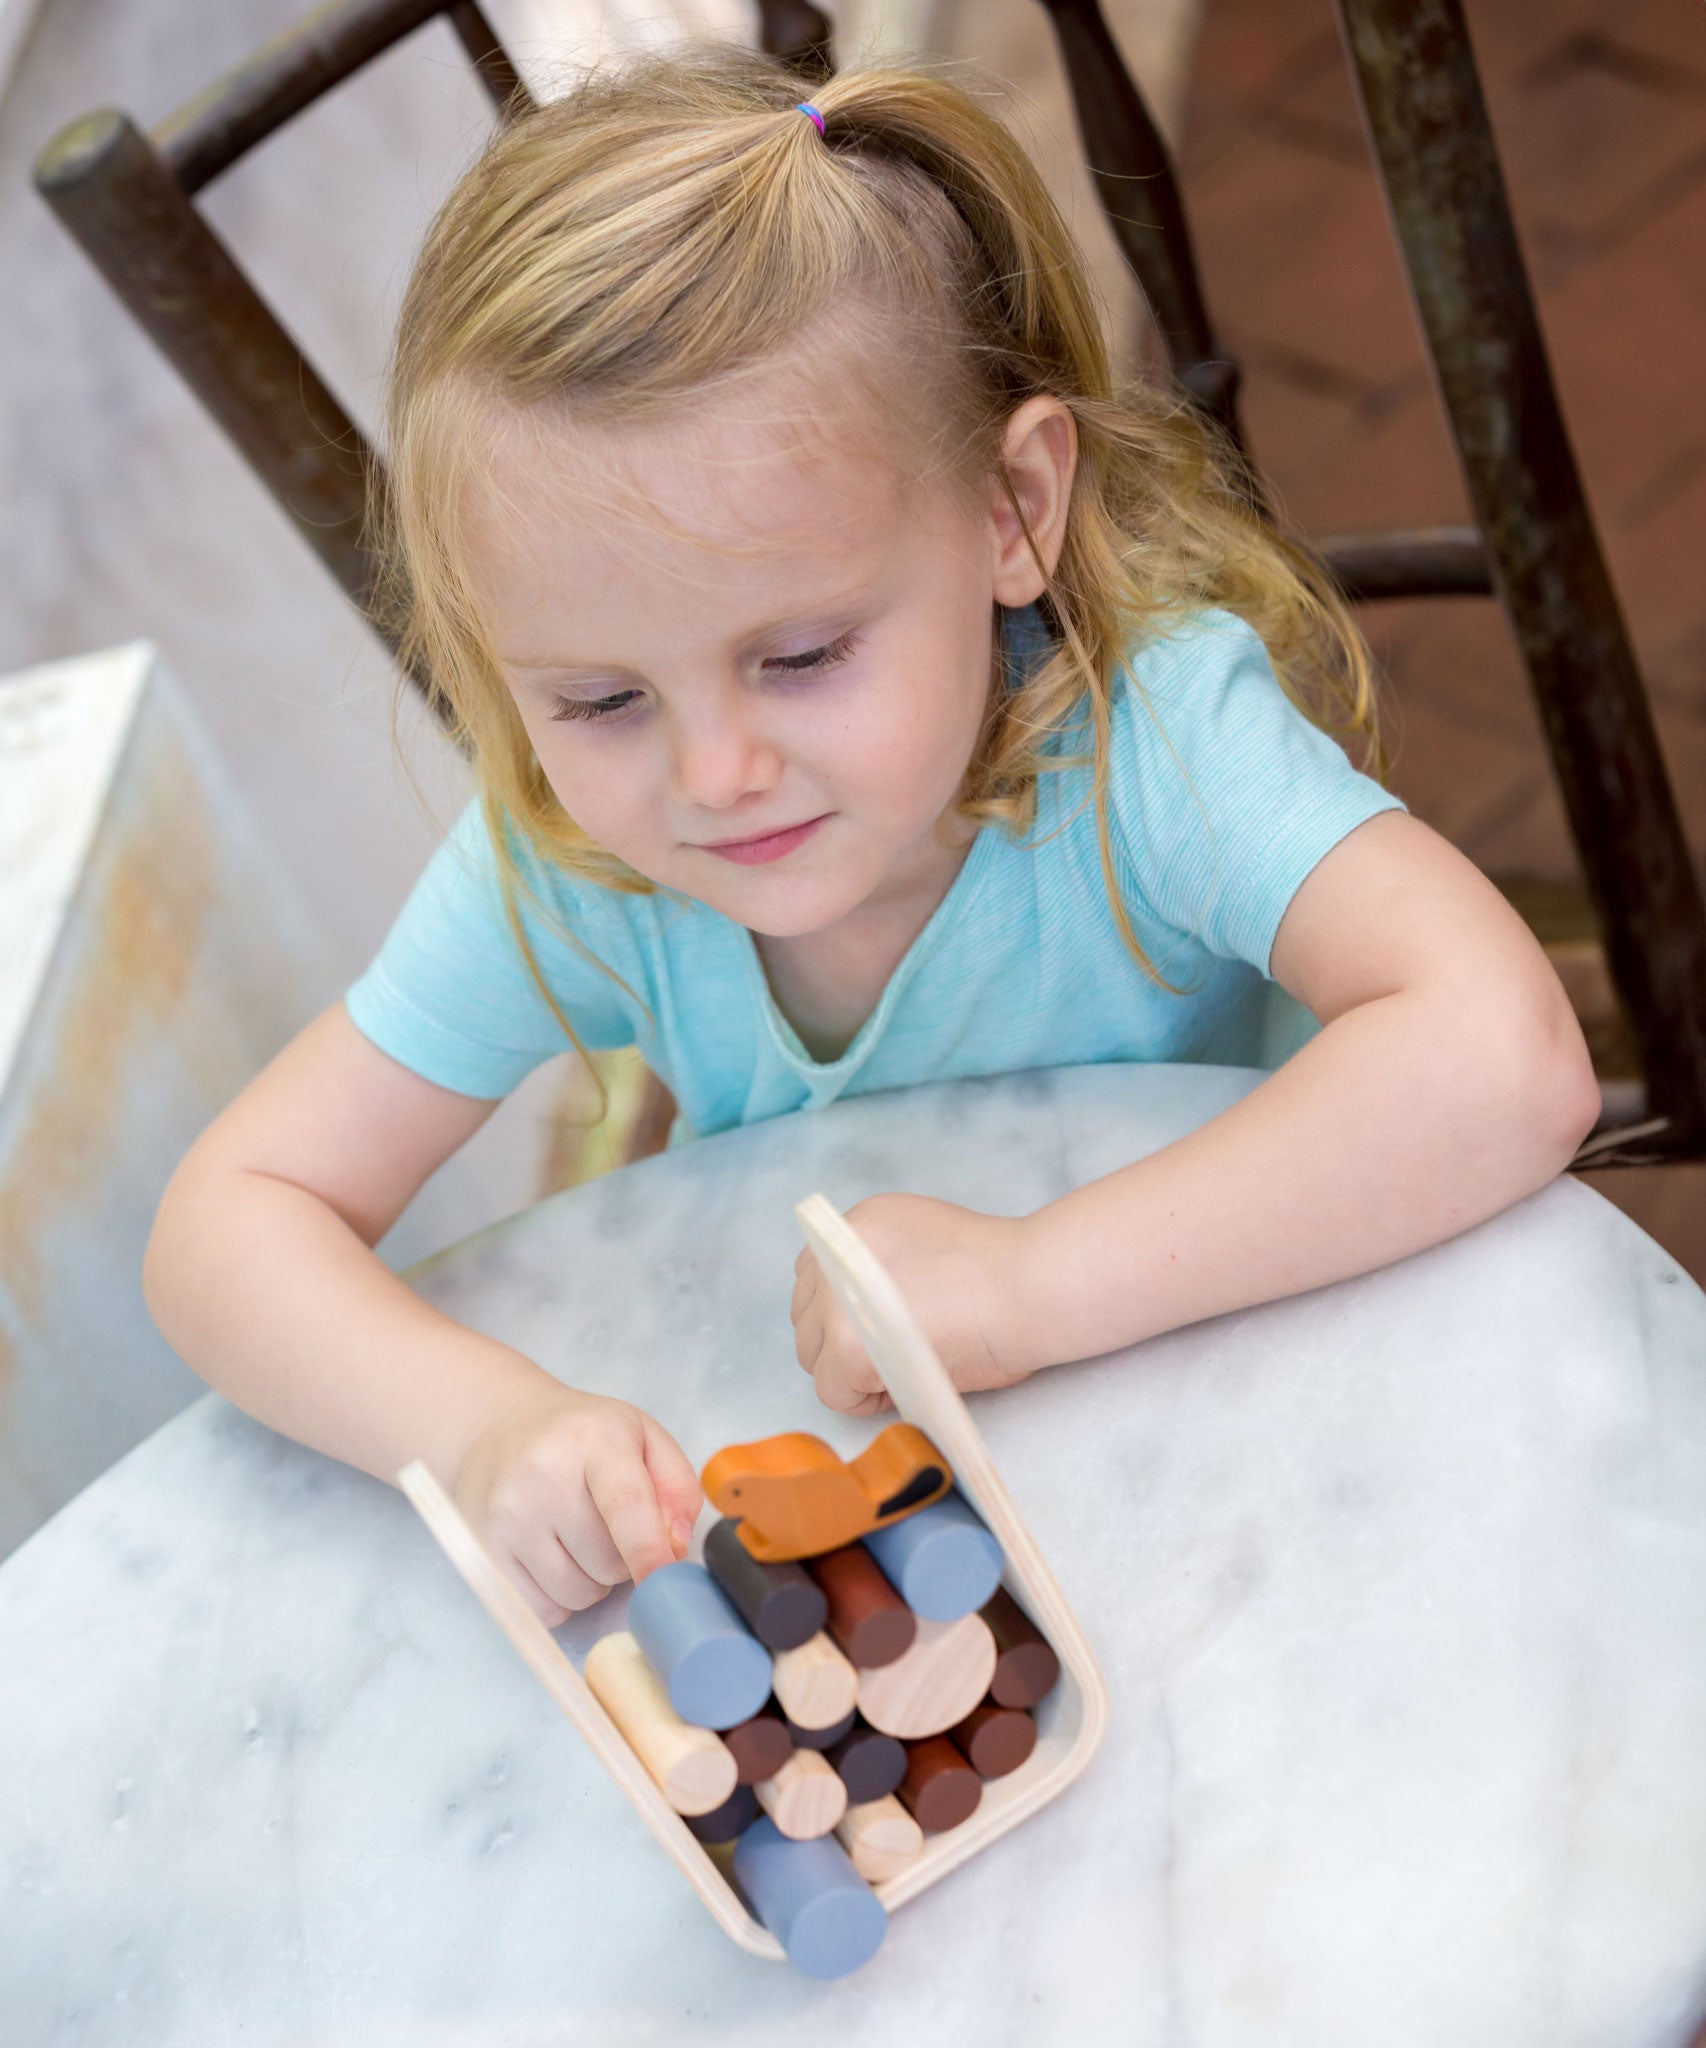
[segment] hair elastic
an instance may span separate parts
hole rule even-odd
[[[798,103],[795,110],[807,116],[814,125],[821,138],[825,133],[824,116],[816,106],[808,102]]]

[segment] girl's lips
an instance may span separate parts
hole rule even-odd
[[[817,818],[759,837],[702,845],[700,849],[740,864],[764,864],[784,858],[807,840],[826,820],[828,813]]]

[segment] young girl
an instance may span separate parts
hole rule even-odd
[[[407,289],[390,397],[388,539],[406,591],[407,646],[451,705],[480,789],[364,977],[257,1078],[197,1143],[166,1192],[147,1259],[148,1300],[166,1336],[209,1381],[270,1425],[385,1478],[422,1455],[549,1623],[680,1553],[701,1503],[693,1467],[658,1422],[620,1401],[580,1392],[423,1304],[371,1250],[415,1192],[533,1066],[566,1048],[638,1044],[698,1134],[909,1082],[1086,1061],[1195,1060],[1275,1066],[1237,1106],[1161,1152],[1016,1220],[893,1192],[854,1212],[963,1388],[990,1388],[1214,1314],[1361,1272],[1465,1229],[1559,1173],[1599,1107],[1580,1032],[1540,949],[1477,871],[1349,763],[1329,732],[1373,744],[1367,661],[1342,606],[1307,560],[1248,514],[1196,422],[1171,398],[1114,387],[1078,255],[1021,149],[964,91],[898,70],[843,74],[802,107],[797,82],[767,61],[726,50],[671,57],[594,81],[500,135],[440,213]],[[831,1408],[867,1412],[879,1399],[861,1352],[808,1257],[792,1301],[798,1355]]]

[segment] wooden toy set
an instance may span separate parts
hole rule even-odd
[[[605,1765],[722,1927],[748,1951],[826,1979],[857,1969],[880,1946],[888,1914],[1058,1794],[1087,1764],[1106,1722],[1105,1690],[1082,1633],[1016,1512],[958,1394],[889,1278],[838,1212],[816,1195],[795,1212],[901,1416],[847,1463],[816,1437],[795,1432],[718,1452],[702,1473],[708,1501],[722,1511],[696,1560],[654,1571],[630,1595],[626,1628],[593,1643],[582,1676],[479,1544],[442,1489],[418,1463],[399,1476],[405,1490],[469,1584]]]

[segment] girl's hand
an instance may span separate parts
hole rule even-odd
[[[451,1490],[460,1510],[548,1627],[555,1627],[626,1579],[637,1580],[683,1556],[704,1497],[693,1467],[674,1440],[649,1415],[621,1400],[580,1392],[555,1383],[529,1391],[500,1408],[470,1442],[459,1463]]]
[[[894,1281],[933,1344],[956,1387],[963,1391],[994,1389],[1026,1377],[1041,1360],[1026,1358],[1019,1328],[1022,1285],[1020,1219],[993,1217],[933,1199],[906,1194],[867,1198],[850,1209],[846,1217]],[[890,1405],[860,1340],[809,1248],[798,1258],[791,1312],[799,1364],[813,1375],[819,1397],[827,1407],[851,1414],[873,1414]]]

